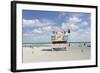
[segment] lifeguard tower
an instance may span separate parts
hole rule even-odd
[[[52,43],[52,50],[67,50],[68,44],[68,36],[70,32],[70,29],[67,30],[69,31],[60,30],[52,31],[52,35],[53,34],[51,37]]]

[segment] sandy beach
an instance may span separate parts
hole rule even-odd
[[[23,63],[39,62],[45,62],[50,61],[48,62],[53,61],[63,61],[67,60],[65,61],[72,60],[84,60],[92,58],[91,57],[91,52],[90,48],[92,47],[88,47],[82,46],[84,47],[68,47],[66,51],[61,50],[55,51],[54,50],[52,51],[51,47],[23,47]]]

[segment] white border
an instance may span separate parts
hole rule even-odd
[[[96,23],[95,18],[96,20],[95,16],[96,10],[92,8],[87,8],[73,7],[69,7],[65,6],[67,7],[63,6],[64,7],[56,6],[39,5],[35,5],[21,4],[17,4],[17,18],[16,16],[17,20],[16,18],[17,22],[16,21],[17,25],[17,49],[16,47],[17,51],[16,49],[17,53],[17,57],[16,55],[17,59],[16,57],[17,61],[17,70],[28,69],[32,69],[43,68],[58,67],[62,67],[66,66],[64,67],[77,66],[91,65],[95,65],[96,61],[95,63],[96,48],[94,47],[96,46],[95,42],[96,44],[95,40],[96,42],[95,37],[96,39],[95,34],[97,33],[95,33],[96,31],[95,30],[96,26],[95,25]],[[21,37],[22,33],[22,9],[29,10],[42,10],[49,11],[47,10],[52,11],[62,11],[77,12],[75,11],[80,12],[84,12],[91,13],[91,32],[92,30],[91,37],[91,48],[92,46],[91,51],[91,60],[74,61],[69,61],[65,62],[67,61],[53,62],[38,63],[34,63],[22,64],[22,35]]]

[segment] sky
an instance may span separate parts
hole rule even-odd
[[[22,20],[23,28],[22,26],[23,30],[22,28],[23,32],[23,43],[40,43],[51,42],[51,37],[53,29],[54,30],[62,29],[66,31],[69,29],[70,29],[71,33],[69,34],[68,41],[71,42],[90,42],[91,40],[91,14],[89,13],[84,13],[80,12],[82,13],[76,12],[68,12],[52,11],[46,11],[30,10],[23,10],[22,13]]]

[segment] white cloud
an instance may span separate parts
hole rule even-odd
[[[80,29],[77,31],[81,32],[84,32],[84,29]]]
[[[82,20],[80,17],[82,15],[78,14],[74,14],[68,17],[70,18],[65,21],[67,22],[63,22],[61,25],[61,28],[65,30],[67,29],[71,29],[71,31],[73,31],[77,29],[77,30],[80,29],[78,24],[83,21]],[[87,22],[83,23],[86,24],[86,23]]]
[[[82,20],[82,19],[74,16],[69,18],[69,22],[74,23],[81,22]]]
[[[68,20],[67,18],[67,21],[62,23],[61,26],[61,28],[66,30],[66,29],[70,28],[71,32],[69,36],[69,41],[76,42],[89,41],[91,40],[91,36],[90,33],[91,35],[90,28],[88,30],[87,28],[83,29],[82,27],[89,25],[88,24],[88,22],[86,21],[82,21],[81,15],[80,14],[74,15],[74,14],[70,16]]]
[[[34,28],[32,32],[35,33],[47,33],[52,31],[52,26],[46,26],[44,27],[40,27],[35,29]]]
[[[88,24],[88,22],[84,21],[80,24],[83,26],[87,26]]]
[[[73,13],[69,16],[74,17],[80,18],[84,15],[81,13]]]
[[[42,30],[45,31],[52,31],[52,26],[45,26],[47,27],[43,27]]]
[[[64,30],[70,29],[73,30],[79,29],[79,26],[73,23],[62,23],[61,28]]]
[[[50,21],[45,19],[39,20],[40,19],[35,19],[29,20],[23,19],[23,26],[32,27],[39,27],[44,26],[51,25],[54,24]]]
[[[23,33],[23,36],[27,36],[32,35],[32,33]]]
[[[86,29],[81,29],[78,31],[73,31],[71,32],[69,37],[69,41],[76,42],[77,42],[90,41],[91,39],[91,32],[90,28]]]
[[[58,19],[60,19],[67,14],[65,12],[61,12],[58,17]]]
[[[62,31],[62,28],[57,26],[53,26],[52,29],[52,31]]]
[[[23,36],[24,37],[23,40],[24,43],[32,43],[30,42],[34,43],[39,42],[37,43],[44,42],[50,42],[51,40],[51,36],[49,35],[44,34],[42,35],[30,33],[24,33]],[[39,32],[37,30],[34,31]]]
[[[72,31],[76,30],[77,28],[77,30],[80,29],[79,26],[74,23],[66,22],[67,23],[62,23],[61,26],[62,29],[66,31],[66,30],[70,29]]]
[[[32,41],[35,42],[40,42],[38,43],[43,42],[51,42],[51,36],[46,35],[43,35],[39,36],[33,37]]]
[[[29,20],[23,19],[23,26],[31,26],[31,27],[35,25],[33,24],[39,24],[36,26],[40,25],[40,21],[37,19]]]
[[[69,27],[68,23],[62,23],[61,26],[62,29],[67,30]]]
[[[31,32],[36,33],[42,33],[42,30],[40,29],[35,29]]]
[[[79,27],[78,26],[74,24],[70,24],[72,30],[79,29]]]
[[[23,33],[23,38],[24,36],[23,40],[25,37],[31,37],[36,36],[34,34],[30,33]]]

